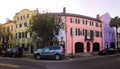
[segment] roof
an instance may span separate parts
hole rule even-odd
[[[52,14],[63,16],[70,16],[77,17],[84,18],[96,21],[101,22],[99,19],[87,16],[83,15],[76,14],[70,13],[49,13]]]
[[[13,23],[13,21],[11,20],[1,25],[7,25],[5,24]]]

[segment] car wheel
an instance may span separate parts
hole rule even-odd
[[[14,58],[17,56],[14,54],[11,56]]]
[[[59,54],[56,54],[55,56],[55,60],[60,60],[61,58]]]
[[[109,55],[109,53],[105,53],[105,55]]]
[[[40,58],[42,57],[38,54],[34,57],[38,60],[42,59]]]

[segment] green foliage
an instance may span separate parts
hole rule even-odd
[[[116,28],[116,32],[117,44],[117,49],[118,47],[118,37],[117,30],[119,26],[120,28],[120,17],[116,16],[117,17],[112,18],[109,25],[112,27],[115,27]]]
[[[29,29],[37,34],[38,38],[39,36],[40,38],[43,43],[42,45],[43,45],[47,42],[52,41],[55,37],[56,33],[60,31],[59,30],[64,28],[64,23],[62,21],[60,16],[57,16],[53,14],[47,13],[43,13],[45,14],[38,14],[32,17],[32,23],[30,24],[32,24]]]
[[[118,28],[120,25],[120,17],[116,16],[117,17],[112,18],[110,22],[110,26],[113,27],[114,27]]]

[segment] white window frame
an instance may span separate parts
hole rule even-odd
[[[30,32],[27,32],[27,38],[30,38]]]
[[[80,19],[80,24],[83,24],[83,19]]]

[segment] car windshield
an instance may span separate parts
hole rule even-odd
[[[59,50],[61,48],[58,46],[52,46],[51,45],[50,50]]]
[[[16,51],[18,49],[12,48],[10,48],[5,51],[9,52]]]
[[[109,48],[109,50],[115,50],[113,48]]]
[[[13,50],[11,49],[7,49],[8,52]]]

